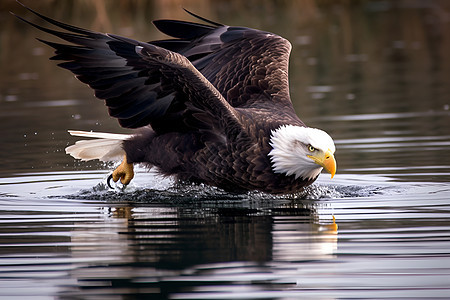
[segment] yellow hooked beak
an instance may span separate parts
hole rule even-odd
[[[316,155],[306,155],[310,158],[317,164],[324,168],[325,170],[331,174],[331,178],[333,178],[336,172],[337,164],[336,166],[336,161],[334,157],[332,152],[329,150],[324,153],[323,152],[319,153]]]

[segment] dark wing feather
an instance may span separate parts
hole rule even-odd
[[[96,97],[103,99],[108,107],[110,115],[118,119],[122,126],[128,128],[136,128],[151,125],[155,130],[166,131],[196,130],[189,127],[189,123],[209,122],[202,127],[219,127],[223,128],[230,127],[239,131],[240,125],[234,110],[222,96],[192,65],[185,57],[160,47],[113,35],[104,34],[91,31],[65,24],[44,16],[28,8],[31,12],[50,23],[69,32],[63,32],[46,28],[30,22],[20,17],[25,22],[43,31],[63,39],[71,44],[57,43],[41,40],[56,50],[53,60],[60,60],[64,61],[60,66],[73,72],[79,80],[87,84],[95,90]],[[189,33],[189,25],[181,34],[185,35]],[[200,115],[207,115],[207,118],[195,118]],[[211,28],[205,25],[205,31]]]
[[[261,107],[278,105],[293,112],[292,104],[290,100],[288,81],[288,63],[291,46],[288,41],[274,34],[244,27],[215,26],[203,25],[171,20],[158,20],[153,22],[160,31],[178,39],[149,42],[179,53],[187,57],[200,72],[222,93],[229,103],[236,107]],[[185,25],[190,29],[189,34],[183,34]]]
[[[202,121],[201,117],[195,117],[199,113],[203,116],[208,113],[208,122],[211,122],[211,117],[218,119],[214,122],[219,124],[221,128],[227,128],[227,131],[233,129],[241,131],[242,127],[238,114],[234,108],[226,101],[220,93],[191,63],[187,58],[175,52],[151,44],[139,42],[134,40],[111,34],[110,36],[116,39],[136,46],[136,53],[149,65],[159,65],[159,72],[166,78],[171,78],[176,89],[182,91],[183,95],[189,99],[187,106],[191,110],[190,115],[194,117],[197,121]],[[236,131],[233,135],[237,134]]]

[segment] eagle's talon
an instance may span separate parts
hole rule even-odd
[[[113,174],[111,173],[108,177],[106,183],[107,181],[107,184],[110,189],[114,189],[114,188],[110,183],[111,179],[113,179]]]
[[[111,179],[113,182],[117,182],[117,180],[114,180],[113,173],[111,173],[108,177],[106,182],[107,182],[108,187],[113,190],[116,190],[114,189],[118,188],[123,191],[127,186],[127,184],[123,184],[122,182],[122,187],[113,186],[111,183]]]
[[[114,189],[110,183],[111,180],[115,181],[113,182],[118,182],[120,178],[120,182],[122,183],[123,187],[125,187],[130,183],[134,176],[133,164],[128,163],[125,155],[124,159],[120,165],[109,175],[107,179],[107,183],[110,188]]]

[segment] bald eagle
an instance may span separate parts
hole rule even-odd
[[[211,21],[186,11],[204,23],[197,23],[174,20],[157,20],[153,22],[157,29],[171,37],[171,39],[143,42],[112,34],[104,34],[66,24],[47,17],[28,8],[31,12],[60,30],[56,30],[38,25],[19,17],[29,24],[69,43],[61,43],[39,40],[55,49],[53,60],[63,61],[58,65],[73,72],[78,79],[92,88],[97,98],[104,100],[110,116],[116,118],[122,127],[137,130],[131,135],[74,131],[70,131],[71,135],[95,138],[79,141],[65,149],[67,153],[78,159],[85,160],[99,159],[103,161],[124,159],[111,175],[112,180],[127,185],[134,177],[133,164],[140,163],[157,168],[161,174],[174,176],[179,180],[210,185],[234,192],[257,190],[274,194],[293,193],[314,182],[323,168],[334,176],[336,171],[335,146],[331,137],[324,131],[308,127],[297,117],[290,99],[288,80],[288,63],[291,45],[286,39],[272,33],[249,28],[228,26]]]

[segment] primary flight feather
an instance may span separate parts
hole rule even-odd
[[[288,41],[275,34],[245,27],[229,27],[189,13],[206,24],[172,20],[158,20],[153,23],[160,31],[172,37],[166,40],[143,42],[111,34],[98,33],[53,20],[28,8],[33,13],[58,29],[52,29],[38,25],[19,17],[31,25],[68,43],[58,43],[40,40],[55,49],[53,60],[63,61],[58,65],[73,72],[79,80],[89,85],[95,92],[95,96],[105,102],[110,116],[117,118],[121,127],[137,129],[133,135],[120,135],[84,132],[71,132],[72,135],[96,138],[79,142],[66,148],[66,152],[79,159],[115,160],[122,156],[123,162],[112,174],[112,180],[127,184],[133,179],[133,164],[140,163],[157,168],[161,174],[175,176],[180,180],[211,185],[235,192],[255,190],[276,194],[293,193],[312,183],[323,169],[334,175],[336,171],[335,146],[330,136],[322,130],[307,127],[296,115],[290,99],[288,80],[288,63],[291,46]]]

